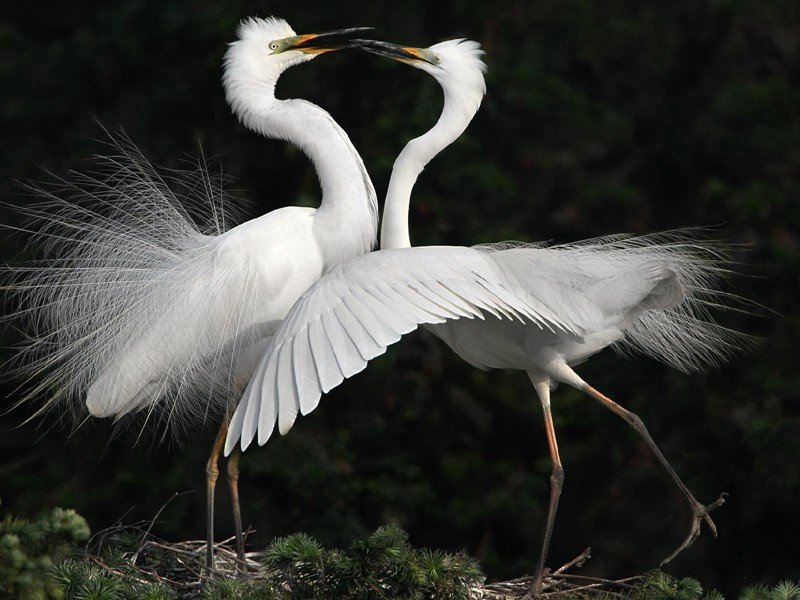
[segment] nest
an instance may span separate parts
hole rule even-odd
[[[255,582],[268,580],[275,585],[277,572],[263,564],[264,552],[246,552],[243,561],[237,558],[234,536],[214,544],[214,569],[210,573],[206,567],[207,542],[203,540],[168,542],[158,539],[151,534],[152,522],[110,527],[94,535],[86,545],[85,560],[110,574],[146,585],[158,584],[178,592],[180,598],[199,598],[209,583],[224,578]],[[569,573],[570,569],[579,568],[591,557],[589,547],[583,553],[557,569],[545,572],[540,599],[571,598],[626,598],[644,578],[639,576],[616,580],[610,580]],[[469,598],[476,600],[518,600],[532,598],[534,576],[524,576],[516,579],[473,586],[468,590]],[[293,584],[289,581],[278,581],[279,586],[290,592]]]

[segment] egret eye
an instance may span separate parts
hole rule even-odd
[[[439,55],[434,55],[434,59],[437,64],[441,63],[441,59]]]
[[[274,51],[278,49],[278,44],[275,42],[273,42],[269,44],[269,48]]]

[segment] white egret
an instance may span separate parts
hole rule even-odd
[[[442,115],[431,131],[409,142],[395,162],[384,209],[380,251],[353,259],[329,271],[293,306],[263,357],[230,423],[225,450],[229,454],[239,442],[244,451],[257,434],[259,445],[268,441],[276,421],[282,434],[292,426],[298,412],[306,415],[317,406],[320,396],[360,370],[406,333],[423,323],[468,363],[482,369],[508,368],[526,371],[542,404],[552,462],[551,497],[535,589],[538,594],[564,475],[550,409],[550,390],[553,382],[563,382],[587,393],[627,421],[645,440],[686,497],[694,518],[688,536],[667,561],[695,540],[702,520],[716,533],[709,512],[723,503],[722,497],[707,507],[696,500],[657,447],[640,419],[587,384],[570,368],[608,346],[627,346],[687,372],[720,362],[737,347],[734,334],[710,321],[706,308],[723,305],[724,295],[713,287],[724,270],[723,248],[677,233],[631,238],[616,236],[551,247],[510,243],[473,247],[409,247],[408,216],[410,193],[416,178],[431,158],[459,136],[477,111],[485,91],[480,47],[473,41],[453,40],[422,49],[370,42],[361,47],[418,67],[435,77],[445,91]]]
[[[265,136],[293,142],[313,161],[323,194],[319,208],[284,207],[230,229],[218,222],[207,231],[198,228],[165,182],[126,139],[119,146],[122,156],[104,158],[107,173],[83,175],[54,189],[33,186],[50,204],[26,211],[44,223],[34,240],[51,247],[49,256],[32,267],[14,288],[23,296],[24,310],[39,329],[22,360],[30,362],[27,372],[41,379],[32,394],[52,393],[46,409],[65,399],[84,399],[90,415],[118,419],[141,410],[149,417],[159,410],[170,426],[215,415],[223,419],[208,465],[208,563],[212,566],[214,489],[218,473],[217,461],[227,426],[225,396],[238,398],[266,341],[302,292],[333,266],[371,250],[376,244],[378,211],[375,191],[364,165],[348,136],[326,111],[306,100],[275,98],[275,85],[282,72],[326,52],[354,46],[352,39],[365,27],[298,36],[282,18],[252,18],[242,21],[225,57],[223,83],[227,100],[243,125]],[[205,171],[178,177],[191,194],[207,201],[216,193]],[[239,554],[243,553],[237,489],[237,457],[232,457],[228,470],[234,498]]]

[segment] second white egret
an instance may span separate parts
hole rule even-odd
[[[453,40],[422,49],[371,41],[366,49],[406,62],[434,76],[443,88],[445,101],[440,119],[428,133],[408,143],[394,164],[384,212],[381,251],[358,257],[331,270],[300,298],[276,333],[232,419],[224,451],[231,452],[239,442],[244,450],[257,435],[259,445],[268,441],[277,420],[281,434],[291,427],[298,413],[307,414],[317,406],[321,395],[356,373],[399,338],[423,323],[470,364],[482,369],[508,368],[526,371],[542,404],[552,462],[551,497],[535,589],[539,591],[563,479],[563,474],[550,407],[551,382],[562,382],[583,391],[626,420],[644,439],[685,496],[693,515],[689,534],[667,561],[694,541],[703,520],[716,533],[709,512],[723,503],[722,497],[708,506],[697,501],[664,457],[639,418],[588,385],[571,368],[607,346],[627,346],[687,372],[720,362],[736,348],[735,335],[711,321],[706,309],[724,305],[725,295],[714,288],[724,269],[723,248],[680,232],[635,238],[616,236],[557,246],[509,243],[473,247],[409,247],[408,210],[412,187],[426,163],[461,134],[478,109],[485,91],[480,47],[476,42]]]

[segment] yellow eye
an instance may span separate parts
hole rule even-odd
[[[269,44],[269,48],[274,51],[278,49],[278,44],[275,42],[273,42]]]

